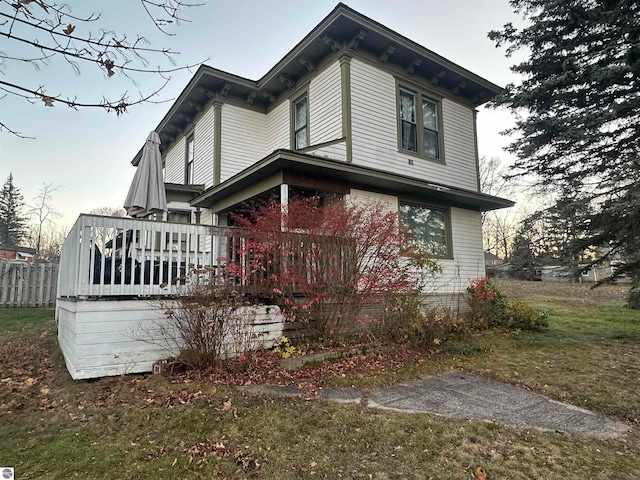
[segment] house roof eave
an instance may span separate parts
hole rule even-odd
[[[205,65],[201,65],[154,130],[161,136],[161,151],[185,130],[206,102],[215,97],[225,99],[224,87],[229,88],[234,95],[250,96],[253,107],[265,109],[280,95],[286,92],[287,77],[294,84],[307,70],[301,64],[303,58],[310,57],[316,64],[329,55],[335,47],[345,51],[360,49],[378,57],[385,45],[394,45],[395,51],[389,59],[390,63],[398,61],[405,69],[407,60],[420,62],[415,74],[425,76],[444,88],[452,91],[474,107],[481,105],[503,91],[501,87],[481,77],[343,4],[339,3],[323,20],[264,75],[258,80],[252,80]],[[358,41],[360,46],[352,45],[347,38],[355,32],[366,33],[362,40]],[[339,39],[339,45],[328,46],[325,36],[333,36]],[[131,161],[134,166],[138,165],[142,152],[141,148]],[[437,78],[442,72],[447,72],[444,79]]]
[[[245,191],[254,193],[251,186],[268,178],[276,178],[278,172],[288,171],[297,172],[312,176],[324,177],[344,180],[360,188],[369,188],[375,191],[394,193],[400,196],[413,196],[453,206],[479,211],[484,211],[512,207],[515,203],[506,199],[468,190],[420,180],[413,178],[353,164],[288,150],[277,150],[218,185],[209,188],[190,202],[195,206],[210,208],[220,204],[226,197],[243,198],[239,192]]]

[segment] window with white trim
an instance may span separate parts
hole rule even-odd
[[[425,247],[432,256],[442,258],[448,258],[452,257],[450,241],[450,234],[449,215],[447,210],[434,208],[420,205],[405,203],[400,203],[399,210],[400,224],[407,228],[410,239],[412,243]]]
[[[431,159],[441,160],[442,156],[440,124],[440,113],[439,102],[427,97],[420,93],[399,86],[398,114],[399,118],[399,146],[400,150],[413,153]]]

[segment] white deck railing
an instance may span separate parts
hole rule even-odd
[[[230,229],[222,227],[176,223],[81,214],[69,233],[62,247],[58,280],[58,297],[93,297],[170,295],[178,293],[178,287],[184,283],[184,276],[195,268],[217,266],[217,259],[226,254]]]

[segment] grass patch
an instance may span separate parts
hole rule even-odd
[[[165,378],[160,376],[140,375],[71,382],[57,347],[52,310],[0,310],[0,464],[16,467],[17,478],[121,478],[144,479],[236,478],[342,478],[385,479],[406,478],[471,479],[478,465],[486,469],[490,479],[635,479],[640,461],[640,399],[636,392],[640,379],[640,313],[609,304],[591,305],[573,290],[571,300],[547,294],[530,295],[534,307],[549,310],[550,328],[543,332],[485,331],[435,350],[429,355],[370,370],[357,368],[352,372],[328,370],[323,380],[326,384],[370,388],[461,368],[503,381],[521,385],[541,393],[624,420],[633,427],[632,433],[622,438],[608,440],[422,414],[409,414],[301,399],[252,396],[205,378]]]
[[[9,341],[30,338],[41,333],[44,327],[49,327],[49,330],[53,328],[55,324],[55,310],[52,308],[0,308],[0,332],[2,341]]]

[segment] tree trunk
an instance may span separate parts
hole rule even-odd
[[[629,308],[633,309],[640,310],[640,278],[634,278],[632,285],[628,293],[627,298],[627,304]]]

